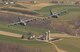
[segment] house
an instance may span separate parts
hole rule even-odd
[[[64,1],[58,0],[52,0],[51,3],[60,4],[58,5],[64,4]]]
[[[52,0],[51,3],[56,3],[57,5],[58,1],[56,0]]]
[[[29,35],[27,39],[30,40],[35,39],[37,37],[35,35],[31,35],[30,37]]]
[[[50,39],[50,31],[49,31],[44,34],[39,36],[38,39],[41,40],[45,40],[49,41]]]
[[[3,2],[2,0],[3,4],[7,5],[10,4],[15,4],[17,2],[14,0],[3,0]]]
[[[37,39],[41,40],[45,40],[45,35],[40,35]]]
[[[10,3],[8,2],[3,3],[6,5],[7,5]]]
[[[30,3],[35,4],[38,2],[36,1],[30,1]]]

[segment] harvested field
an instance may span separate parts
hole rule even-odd
[[[6,22],[8,23],[12,23],[17,21],[18,19],[18,17],[20,17],[25,20],[27,20],[33,18],[31,17],[27,16],[29,17],[25,16],[21,16],[13,14],[4,13],[0,13],[0,21],[3,22],[7,23]],[[50,24],[50,20],[48,20],[36,19],[36,21],[31,22],[27,23],[27,27],[28,26],[41,27],[45,28],[49,28]]]

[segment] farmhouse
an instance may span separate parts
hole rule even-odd
[[[52,0],[51,3],[60,4],[80,4],[80,0]]]
[[[15,4],[16,2],[16,0],[2,0],[2,3],[6,5],[9,4]]]
[[[36,1],[30,1],[30,3],[35,4],[38,2]]]
[[[29,40],[35,39],[35,35],[32,35],[28,37],[28,41]]]
[[[41,35],[36,39],[43,40],[49,41],[50,39],[50,31],[47,32],[43,35]]]

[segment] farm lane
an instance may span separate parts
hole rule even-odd
[[[21,34],[11,33],[11,32],[2,31],[0,30],[0,33],[1,35],[5,35],[5,36],[12,36],[12,37],[17,37],[17,38],[20,38],[22,36]],[[53,43],[53,42],[46,42],[52,44],[56,49],[57,52],[68,52],[58,47],[56,44]],[[75,37],[74,36],[63,36],[61,35],[60,37],[71,37],[71,38],[80,38],[80,37],[76,37],[76,36]],[[59,35],[59,34],[56,34],[56,35]],[[26,40],[26,39],[23,39],[23,40]],[[59,37],[59,36],[58,36]]]
[[[67,51],[60,48],[55,44],[53,42],[49,41],[44,41],[50,44],[51,44],[54,48],[55,46],[56,52],[67,52]]]
[[[0,34],[8,36],[19,37],[20,37],[23,35],[14,33],[3,31],[0,30]],[[67,35],[68,34],[52,34],[49,36],[54,37],[67,37],[76,38],[80,38],[80,37]]]
[[[20,38],[22,35],[14,33],[4,31],[0,31],[1,36],[2,35],[9,36],[16,37]]]
[[[66,34],[59,34],[55,33],[57,34],[53,33],[55,34],[50,34],[50,37],[53,37],[51,38],[56,37],[67,37],[76,38],[80,38],[79,36],[73,36]]]
[[[3,31],[0,30],[0,34],[8,36],[17,37],[21,37],[23,35],[14,33]],[[52,34],[49,36],[54,37],[67,37],[76,38],[80,38],[80,37],[67,35],[65,34]]]
[[[57,52],[68,52],[59,48],[58,47],[58,46],[52,42],[48,42],[51,44],[56,48]]]

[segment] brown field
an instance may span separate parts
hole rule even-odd
[[[32,4],[24,2],[21,2],[17,3],[23,6],[25,6],[30,10],[38,10],[42,8],[48,6],[53,5],[55,4],[48,3],[44,3]]]
[[[75,21],[77,23],[79,23],[79,19],[75,19],[78,21],[73,20],[74,21],[64,21],[66,22],[60,21],[54,21],[50,19],[47,19],[43,20],[39,18],[36,20],[35,20],[32,22],[27,23],[27,26],[36,27],[40,28],[49,29],[53,30],[56,29],[61,32],[64,32],[71,35],[75,35],[76,27],[80,26],[77,24],[78,25],[73,24],[74,22]],[[12,14],[4,13],[0,13],[0,20],[1,22],[5,22],[6,23],[7,21],[7,24],[14,22],[16,22],[18,18],[18,17],[22,17],[24,19],[31,19],[32,17],[25,16],[21,15]],[[2,19],[2,17],[3,17],[3,18]],[[34,16],[34,18],[35,18],[35,17]]]
[[[18,17],[22,17],[21,18],[26,20],[31,18],[33,17],[22,16],[24,15],[18,15],[5,13],[0,13],[0,21],[7,23],[6,22],[8,23],[6,24],[14,22],[18,20]],[[50,23],[50,20],[46,20],[38,19],[35,21],[27,23],[29,27],[30,26],[39,27],[48,28]],[[2,19],[2,17],[3,17],[3,18]],[[45,25],[46,25],[46,26],[45,27]]]

